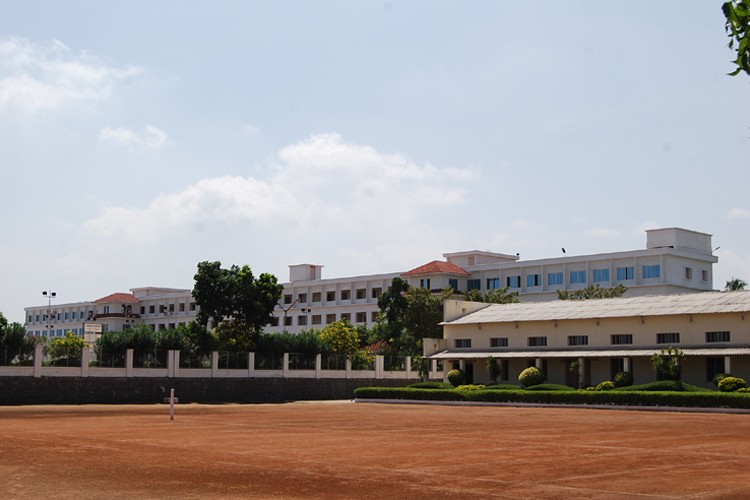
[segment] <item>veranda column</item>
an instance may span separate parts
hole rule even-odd
[[[731,368],[731,357],[729,356],[725,356],[724,359],[724,369],[726,374],[730,374],[732,373]]]
[[[630,358],[626,357],[624,358],[623,359],[623,371],[630,373],[631,372],[630,363]]]
[[[579,388],[583,388],[586,376],[585,371],[585,367],[584,358],[578,358],[578,384]]]

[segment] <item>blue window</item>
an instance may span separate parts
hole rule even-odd
[[[423,278],[421,279],[420,280],[420,288],[425,288],[430,289],[430,279],[428,278]]]
[[[642,268],[642,275],[644,279],[651,278],[660,278],[660,265],[656,265],[644,265]]]
[[[634,266],[629,266],[627,267],[618,267],[616,271],[617,281],[633,280],[635,278],[634,271]]]
[[[73,320],[77,319],[77,311],[73,311],[72,314],[72,318]]]
[[[583,271],[571,271],[570,274],[570,284],[586,283],[586,272],[585,270]]]
[[[500,278],[488,278],[487,281],[487,290],[492,290],[501,288],[500,287]]]
[[[64,314],[64,318],[65,320],[69,320],[70,318],[70,314],[69,312],[65,312]]]
[[[593,269],[593,282],[608,282],[610,279],[610,269]]]
[[[527,287],[536,287],[541,285],[541,275],[539,274],[529,274],[531,275],[527,275]]]
[[[467,282],[467,289],[468,291],[481,289],[481,280],[479,279],[469,279]]]
[[[38,322],[40,321],[40,316],[41,315],[37,314],[35,316],[35,321]]]
[[[563,285],[564,281],[563,272],[558,272],[554,273],[548,273],[548,285]]]
[[[521,276],[519,275],[517,276],[508,276],[506,280],[507,284],[507,287],[512,288],[520,288],[521,284]]]
[[[449,279],[449,286],[453,289],[451,290],[457,291],[458,289],[458,280],[456,279]]]

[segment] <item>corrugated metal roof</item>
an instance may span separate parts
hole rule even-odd
[[[672,315],[730,313],[750,312],[750,291],[738,291],[736,292],[708,292],[674,295],[646,296],[608,299],[572,300],[561,300],[512,304],[493,304],[485,308],[452,321],[444,323],[449,325],[458,324],[493,323],[534,321],[657,316]]]
[[[484,351],[448,350],[428,356],[427,359],[485,359],[490,356],[500,359],[521,358],[590,358],[613,357],[617,358],[628,357],[650,357],[662,350],[659,346],[649,349],[619,349],[597,350],[542,350],[526,351],[522,350],[508,351]],[[750,347],[732,347],[730,348],[685,348],[681,350],[685,356],[725,356],[750,355]]]

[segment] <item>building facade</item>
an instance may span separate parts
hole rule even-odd
[[[425,339],[424,354],[430,359],[442,362],[445,373],[452,368],[463,369],[472,383],[488,383],[487,358],[491,356],[497,359],[502,369],[501,381],[516,383],[520,372],[531,365],[542,369],[549,382],[578,387],[587,387],[611,379],[619,371],[631,372],[637,385],[657,379],[649,359],[664,348],[675,347],[683,351],[682,380],[688,383],[711,388],[714,375],[726,372],[750,380],[750,291],[736,292],[712,292],[697,294],[641,296],[626,298],[510,304],[484,304],[456,301],[448,301],[445,306],[444,339]]]
[[[605,288],[621,284],[629,288],[625,296],[658,295],[707,291],[712,289],[714,264],[718,259],[712,254],[711,235],[679,228],[646,230],[646,249],[521,261],[517,255],[480,251],[468,251],[442,254],[445,260],[431,262],[407,271],[337,278],[322,278],[323,266],[311,264],[291,265],[289,278],[275,311],[275,321],[265,329],[269,332],[298,332],[311,328],[322,328],[335,321],[346,319],[355,325],[374,326],[378,312],[378,298],[395,277],[401,277],[411,285],[439,292],[450,287],[459,293],[476,289],[484,293],[494,289],[508,287],[519,294],[524,302],[557,300],[557,290],[576,290],[595,284]],[[47,321],[48,306],[26,307],[26,328],[35,335],[58,337],[69,331],[82,335],[86,331],[117,331],[139,323],[150,325],[155,329],[169,328],[196,319],[196,306],[190,290],[155,287],[133,288],[129,293],[116,293],[93,302],[53,305],[48,313],[51,321]]]

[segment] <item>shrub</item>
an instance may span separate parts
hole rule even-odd
[[[612,390],[615,388],[615,384],[611,381],[604,381],[600,383],[595,387],[595,390],[600,391],[607,391]]]
[[[452,389],[453,387],[450,383],[440,382],[432,381],[434,382],[420,382],[408,385],[408,387],[412,388],[427,389]]]
[[[734,392],[741,388],[746,387],[746,382],[743,378],[728,376],[719,381],[718,386],[719,391],[724,392]]]
[[[546,377],[542,371],[535,367],[529,367],[522,371],[519,375],[518,380],[520,384],[523,388],[529,388],[527,387],[538,385],[543,383]]]
[[[459,369],[453,369],[448,372],[447,377],[448,381],[452,386],[456,387],[462,384],[465,378],[465,375],[463,371]]]
[[[465,385],[460,385],[455,389],[460,390],[465,390],[470,391],[483,390],[485,389],[485,385],[479,384],[469,384]]]
[[[746,387],[742,387],[738,389],[734,392],[741,393],[750,393],[750,388]]]
[[[676,381],[663,380],[649,383],[614,389],[617,391],[640,392],[647,391],[666,391],[689,392],[716,392],[710,389]]]
[[[718,388],[719,384],[720,381],[725,378],[733,375],[729,374],[723,373],[718,373],[713,377],[712,381],[714,386]]]
[[[572,387],[565,385],[548,383],[544,384],[539,384],[531,386],[525,388],[525,390],[532,391],[575,391],[576,389]]]
[[[487,390],[520,390],[521,388],[520,386],[512,384],[492,384],[485,386],[486,391]]]
[[[632,373],[624,371],[620,371],[615,374],[613,378],[613,382],[615,387],[628,387],[633,385],[634,379]]]

